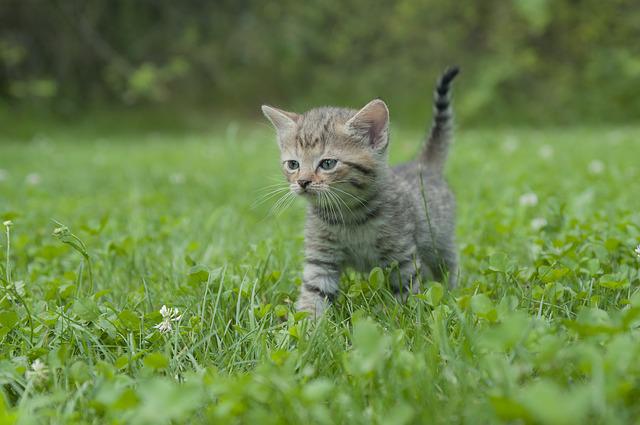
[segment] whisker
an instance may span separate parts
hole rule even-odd
[[[344,216],[342,213],[342,209],[340,208],[339,201],[337,195],[329,190],[325,192],[329,198],[333,200],[337,200],[339,204],[334,205],[331,206],[336,208],[335,209],[340,215],[341,221],[343,224],[345,223]],[[337,216],[336,214],[336,218],[337,220]]]
[[[288,207],[295,198],[296,195],[294,193],[290,193],[280,205],[278,210],[275,215],[280,216]]]
[[[354,182],[350,179],[346,179],[348,180],[338,180],[331,182],[335,184],[340,183],[352,184]],[[368,180],[369,183],[373,183],[377,181],[375,179],[371,179],[367,178],[364,180]]]
[[[280,197],[274,204],[271,208],[269,212],[269,215],[276,215],[276,213],[282,204],[288,199],[291,194],[292,196],[292,192],[287,192],[287,193]]]
[[[337,222],[338,222],[338,214],[334,204],[333,205],[332,199],[330,195],[330,192],[324,192],[327,198],[327,203],[330,207],[334,217],[334,221]]]
[[[352,211],[348,204],[337,194],[332,191],[335,189],[330,188],[329,191],[339,203],[345,207],[351,214],[352,212]]]
[[[294,196],[289,197],[289,200],[281,210],[279,214],[279,215],[283,213],[295,202],[296,198],[295,194],[291,194]]]
[[[331,182],[331,186],[334,186],[338,184],[352,184],[352,182],[348,180],[339,180]],[[361,188],[360,190],[362,190]]]
[[[359,175],[361,176],[358,177],[366,181],[373,182],[377,180],[376,176]],[[348,182],[348,180],[345,180],[345,182]]]
[[[287,182],[279,182],[281,183],[277,183],[264,186],[257,189],[256,188],[256,192],[261,192],[275,188],[283,187],[287,187],[289,186]]]
[[[260,197],[264,196],[268,196],[270,194],[278,191],[287,190],[289,189],[288,185],[287,187],[282,187],[270,188],[263,190],[264,193],[257,195]]]
[[[266,177],[266,178],[272,181],[274,181],[278,182],[278,181],[282,182],[283,177],[282,174],[277,175],[267,176]]]
[[[273,190],[272,191],[261,196],[253,202],[251,206],[254,208],[266,202],[272,198],[284,192],[290,190],[287,188],[281,188]]]
[[[335,190],[343,194],[347,195],[351,197],[357,201],[363,206],[366,206],[366,204],[365,200],[353,194],[338,188],[331,186],[329,186],[330,190]]]
[[[318,192],[320,204],[320,209],[322,212],[322,214],[325,214],[328,210],[326,206],[325,197],[323,192]]]
[[[334,195],[338,202],[342,204],[346,209],[352,218],[356,218],[356,216],[353,211],[351,207],[347,204],[345,200],[340,197],[339,195],[334,193]]]
[[[327,214],[329,219],[334,220],[335,220],[335,218],[326,194],[325,192],[318,192],[321,196],[321,207],[324,214]]]

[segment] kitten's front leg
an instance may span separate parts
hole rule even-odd
[[[340,273],[340,269],[338,263],[334,260],[330,258],[324,258],[318,255],[308,254],[305,262],[303,276],[303,281],[299,298],[296,304],[296,308],[301,311],[307,311],[315,318],[320,316],[337,296]]]

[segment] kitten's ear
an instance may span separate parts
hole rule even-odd
[[[374,99],[366,105],[350,119],[345,124],[345,129],[350,133],[366,138],[374,149],[379,150],[384,150],[388,143],[389,111],[385,102],[379,99]]]
[[[299,115],[295,113],[291,112],[287,112],[267,105],[262,105],[262,111],[265,116],[272,124],[276,130],[279,134],[283,133],[295,128],[299,119]]]

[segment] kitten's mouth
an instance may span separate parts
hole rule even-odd
[[[307,198],[315,198],[319,196],[323,192],[323,188],[313,187],[307,187],[305,188],[297,187],[293,189],[293,190],[296,195],[301,196]]]
[[[308,187],[307,188],[303,188],[299,186],[295,186],[291,188],[292,192],[299,196],[307,196],[312,195],[314,194],[314,190]]]
[[[297,195],[305,197],[313,197],[317,195],[317,191],[316,190],[307,188],[308,189],[300,189],[296,190]]]

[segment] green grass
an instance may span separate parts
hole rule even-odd
[[[458,198],[458,236],[462,262],[461,286],[451,292],[434,283],[404,305],[394,302],[378,269],[370,275],[344,274],[338,303],[323,320],[314,325],[291,310],[300,282],[303,240],[304,205],[298,201],[280,215],[268,215],[272,203],[251,206],[265,187],[280,180],[275,138],[267,127],[229,127],[223,131],[165,134],[116,132],[111,136],[89,130],[52,129],[31,139],[5,138],[0,141],[0,218],[14,223],[0,239],[0,423],[293,423],[405,424],[412,423],[634,423],[640,415],[640,291],[640,259],[633,251],[640,242],[640,129],[461,130],[446,172]],[[418,149],[419,133],[393,129],[392,163],[410,158]],[[169,333],[158,332],[161,305],[179,309],[181,316]],[[537,205],[520,205],[521,195],[536,193]]]

